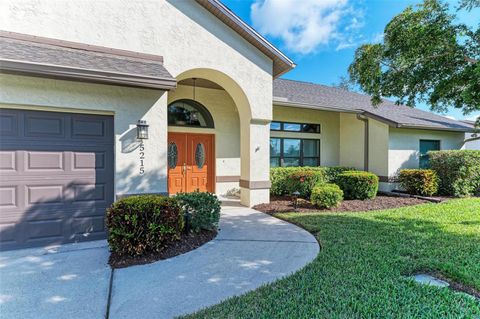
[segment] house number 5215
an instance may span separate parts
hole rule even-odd
[[[139,151],[140,167],[139,171],[140,175],[143,175],[145,173],[144,162],[145,158],[144,147],[144,143],[141,143],[139,147]]]

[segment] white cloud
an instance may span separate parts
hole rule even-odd
[[[288,50],[298,53],[305,54],[311,53],[322,46],[334,45],[338,50],[355,46],[359,43],[358,32],[364,25],[364,11],[354,7],[346,0],[255,0],[251,7],[251,17],[253,25],[260,33],[281,39]]]

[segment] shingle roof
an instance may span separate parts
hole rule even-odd
[[[330,109],[345,112],[354,112],[361,113],[389,124],[393,126],[400,127],[446,130],[457,131],[471,131],[472,127],[468,124],[428,112],[402,105],[397,105],[391,101],[385,100],[382,104],[377,107],[373,107],[369,96],[333,87],[311,83],[282,79],[275,79],[273,85],[274,104],[287,105],[323,109]]]
[[[15,73],[48,76],[71,79],[92,80],[94,82],[99,82],[144,87],[168,89],[176,86],[176,81],[163,65],[161,57],[145,55],[133,52],[103,48],[105,52],[100,52],[100,47],[90,46],[83,44],[17,34],[3,31],[0,35],[0,71],[8,73]]]

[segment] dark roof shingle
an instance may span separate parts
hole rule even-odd
[[[402,105],[397,105],[393,102],[386,100],[376,108],[372,106],[370,97],[368,96],[338,88],[318,84],[282,79],[275,79],[273,85],[273,96],[274,104],[279,103],[286,105],[289,103],[307,106],[320,109],[327,108],[345,112],[358,112],[378,119],[400,127],[413,127],[443,130],[464,131],[471,131],[472,127],[462,122],[451,119],[432,113]]]
[[[84,76],[91,76],[93,80],[101,81],[100,76],[106,83],[110,79],[115,84],[115,79],[126,84],[131,80],[130,85],[143,87],[166,88],[175,87],[176,81],[163,65],[160,59],[154,60],[130,55],[101,52],[85,49],[73,48],[61,45],[62,41],[58,40],[59,45],[48,43],[41,43],[41,38],[33,37],[31,41],[18,37],[14,34],[2,33],[0,37],[0,68],[1,72],[16,71],[20,73],[41,73],[40,66],[47,73],[55,69],[60,77],[71,78],[80,73]]]

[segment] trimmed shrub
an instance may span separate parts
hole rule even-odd
[[[296,172],[313,171],[317,172],[324,173],[325,169],[322,167],[277,167],[270,169],[270,175],[271,187],[270,192],[272,195],[279,196],[289,194],[286,183],[290,174]]]
[[[399,174],[399,181],[402,188],[410,194],[417,195],[427,196],[431,196],[436,194],[438,190],[438,183],[439,179],[435,171],[428,169],[402,169]]]
[[[306,198],[310,198],[312,190],[316,185],[325,183],[325,176],[323,171],[304,170],[302,171],[295,171],[287,175],[287,179],[285,182],[285,186],[287,194],[293,194],[296,190],[300,193],[299,197]]]
[[[343,199],[343,192],[338,185],[334,184],[324,184],[322,185],[316,186],[313,188],[310,200],[311,200],[311,203],[321,208],[326,208],[328,209],[333,207],[337,207]]]
[[[337,184],[338,180],[338,175],[339,175],[347,171],[354,171],[355,169],[356,168],[348,167],[337,166],[333,166],[331,167],[325,167],[326,178],[329,184],[330,183]]]
[[[471,196],[480,193],[480,151],[476,150],[452,150],[450,151],[433,151],[428,153],[429,157],[430,168],[436,172],[440,180],[439,189],[439,193],[443,195],[462,197]]]
[[[142,255],[151,252],[160,252],[171,242],[179,239],[183,228],[183,216],[180,205],[176,199],[157,195],[138,195],[124,198],[115,202],[107,209],[106,220],[106,226],[108,230],[108,241],[111,251],[123,255],[135,256]]]
[[[338,175],[338,184],[343,191],[345,199],[358,199],[362,200],[375,198],[378,190],[379,178],[374,174],[369,172],[359,171],[348,171]]]
[[[289,174],[296,172],[300,172],[311,171],[318,172],[323,175],[322,180],[326,183],[336,183],[337,175],[345,171],[353,170],[352,168],[344,167],[277,167],[270,169],[270,175],[271,187],[270,191],[271,195],[279,196],[289,194],[289,190],[287,190],[286,183],[288,179]]]
[[[180,193],[175,196],[185,210],[191,213],[191,227],[194,232],[198,232],[201,230],[217,230],[220,217],[221,204],[216,195],[212,194],[212,193],[195,191],[190,193]]]

